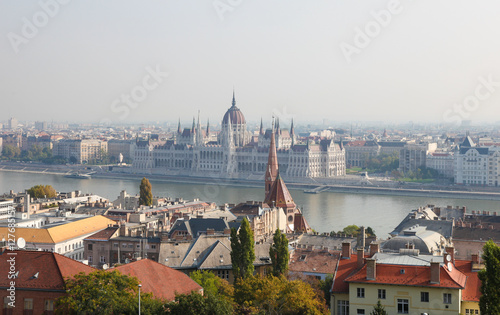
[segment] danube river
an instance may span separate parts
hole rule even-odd
[[[500,201],[458,199],[413,197],[342,193],[323,192],[319,194],[306,194],[301,190],[289,190],[297,205],[302,209],[305,216],[312,228],[319,232],[337,231],[350,224],[369,226],[374,229],[378,237],[386,238],[388,234],[406,215],[411,210],[427,204],[462,206],[466,206],[469,212],[473,210],[481,210],[500,211]],[[75,190],[79,190],[84,193],[91,193],[99,195],[112,201],[116,199],[122,189],[131,194],[138,194],[140,180],[98,178],[86,179],[74,179],[56,175],[0,171],[0,194],[12,190],[19,192],[38,184],[50,184],[58,191],[65,192]],[[218,185],[214,182],[200,182],[200,184],[191,184],[156,181],[152,180],[153,194],[157,196],[180,197],[187,199],[199,198],[202,200],[215,202],[219,205],[226,203],[236,203],[253,200],[260,201],[264,198],[263,188],[250,188]]]

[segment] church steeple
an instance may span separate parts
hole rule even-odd
[[[295,135],[294,126],[293,117],[291,121],[290,133],[291,141],[292,141],[291,145],[294,146],[295,144],[295,140],[296,142]]]
[[[195,131],[195,117],[193,117],[193,119],[191,131],[193,134]]]
[[[264,135],[263,123],[262,118],[261,116],[260,130],[259,133],[260,135]]]
[[[233,92],[232,103],[232,107],[236,107],[235,94],[234,88],[233,87]]]
[[[209,119],[207,119],[207,124],[206,133],[206,137],[209,137],[210,133],[210,130]]]
[[[265,179],[265,195],[266,199],[278,174],[278,163],[276,147],[275,141],[274,124],[274,117],[273,119],[272,128],[269,151],[268,162],[266,170]]]
[[[182,132],[181,126],[180,119],[179,117],[178,124],[178,129],[177,131],[180,135]]]

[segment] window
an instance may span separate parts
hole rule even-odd
[[[398,314],[409,314],[409,300],[407,299],[397,299],[397,302]]]
[[[338,300],[337,303],[337,314],[342,315],[349,315],[349,301],[343,300]]]
[[[93,250],[93,248],[92,244],[88,244],[88,250]]]
[[[357,309],[357,315],[364,315],[365,314],[365,310],[363,309]]]
[[[429,292],[421,292],[421,302],[429,302]]]
[[[218,270],[217,272],[217,276],[220,278],[225,279],[229,279],[229,271],[227,270]]]
[[[31,298],[25,298],[24,301],[24,310],[33,310],[33,299]]]
[[[48,311],[54,311],[54,300],[45,300],[45,309],[43,310]]]
[[[88,256],[88,259],[89,263],[92,263],[92,256]]]
[[[4,297],[4,307],[2,308],[6,309],[10,309],[13,308],[12,304],[9,305],[10,301],[11,302],[9,298],[8,297]]]
[[[360,298],[364,298],[365,296],[365,289],[363,288],[357,288],[357,297]]]
[[[119,244],[117,243],[113,243],[113,247],[119,247]]]
[[[386,299],[386,290],[384,289],[378,289],[378,299]]]
[[[151,245],[151,249],[156,249],[156,245]]]
[[[443,303],[446,304],[451,304],[452,302],[452,298],[450,293],[444,293],[443,296]]]
[[[100,263],[105,263],[106,261],[105,256],[100,256]]]

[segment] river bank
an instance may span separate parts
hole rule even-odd
[[[91,166],[75,165],[49,165],[25,163],[8,163],[2,162],[0,165],[0,171],[27,173],[47,174],[64,176],[75,172],[98,171],[91,177],[96,178],[127,180],[139,180],[145,176],[152,180],[160,182],[227,186],[259,188],[263,187],[263,180],[241,179],[233,179],[206,177],[176,176],[152,174],[139,174],[112,172],[105,167],[97,166]],[[500,191],[481,191],[479,190],[465,191],[471,187],[457,186],[451,186],[433,187],[429,185],[416,185],[413,187],[383,187],[368,184],[360,185],[324,184],[316,182],[294,182],[289,179],[285,182],[290,189],[313,193],[317,191],[324,192],[397,196],[424,197],[445,198],[480,200],[500,200]],[[385,184],[381,182],[378,184]]]

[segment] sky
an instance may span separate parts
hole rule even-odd
[[[195,0],[130,1],[62,0],[16,1],[0,0],[0,68],[1,122],[15,116],[18,120],[117,123],[181,121],[186,124],[199,114],[203,123],[219,124],[230,105],[234,87],[237,105],[249,121],[260,121],[261,116],[268,125],[273,114],[286,124],[293,118],[297,124],[326,120],[334,122],[365,121],[407,122],[418,121],[458,126],[466,120],[475,122],[500,120],[500,25],[498,1],[335,1]]]

